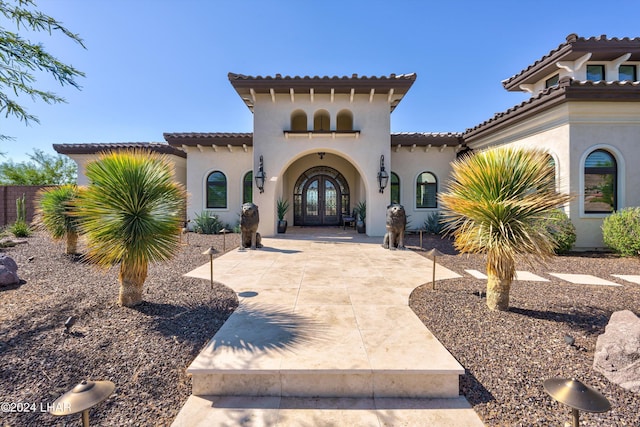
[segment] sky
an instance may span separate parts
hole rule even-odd
[[[391,132],[462,132],[527,99],[527,94],[506,92],[500,84],[560,45],[571,32],[580,36],[639,37],[640,8],[611,6],[598,0],[574,2],[515,0],[504,1],[458,0],[322,0],[36,0],[38,7],[83,39],[86,50],[60,34],[21,33],[25,38],[42,43],[48,52],[87,74],[78,80],[82,90],[60,85],[47,75],[39,75],[36,87],[61,95],[68,103],[50,105],[22,96],[16,100],[41,121],[27,126],[16,118],[0,115],[0,134],[14,137],[13,141],[0,141],[1,161],[26,161],[35,148],[54,155],[53,143],[164,142],[162,132],[251,132],[253,116],[229,83],[228,72],[249,75],[387,76],[391,74],[417,73],[417,80],[391,116]],[[0,16],[0,26],[15,31],[14,25]]]

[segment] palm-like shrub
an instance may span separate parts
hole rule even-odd
[[[143,287],[150,262],[161,262],[169,259],[178,251],[183,218],[185,195],[184,188],[173,180],[173,170],[167,157],[141,150],[130,150],[100,155],[98,160],[86,165],[86,176],[91,184],[79,196],[73,213],[80,218],[80,230],[86,236],[89,249],[88,258],[99,265],[108,267],[119,264],[119,278],[120,282],[119,305],[130,307],[142,303]]]
[[[540,259],[552,256],[554,252],[554,241],[547,228],[536,226],[547,214],[570,200],[570,195],[555,192],[555,172],[548,160],[548,154],[541,150],[529,150],[505,147],[497,147],[463,157],[453,163],[452,179],[446,192],[442,193],[439,198],[444,210],[446,229],[454,235],[456,248],[463,253],[482,253],[487,255],[487,304],[490,309],[508,310],[510,285],[515,276],[516,259],[521,256],[532,255]]]
[[[77,254],[78,229],[78,219],[71,215],[72,205],[78,196],[79,188],[74,185],[64,185],[59,187],[53,187],[42,190],[38,196],[37,213],[37,217],[38,225],[47,230],[55,240],[66,238],[66,254]]]

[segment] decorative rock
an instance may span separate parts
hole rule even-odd
[[[632,312],[628,310],[613,312],[604,334],[598,337],[595,350],[593,368],[612,382],[632,392],[640,393],[640,319]]]
[[[5,286],[17,284],[21,281],[20,280],[17,274],[18,267],[15,261],[10,257],[6,255],[0,255],[0,286]]]

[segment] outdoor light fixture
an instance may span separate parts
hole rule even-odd
[[[380,160],[380,169],[377,176],[378,181],[379,185],[379,193],[383,193],[385,188],[386,188],[388,182],[389,176],[385,169],[384,164],[384,155],[381,155]]]
[[[71,317],[68,317],[64,324],[65,329],[64,333],[69,334],[72,327],[75,323],[76,322],[76,318],[73,316],[69,316]]]
[[[545,391],[555,400],[572,408],[572,427],[579,427],[579,410],[595,413],[605,412],[611,410],[611,404],[601,393],[575,379],[552,378],[544,381],[543,385]]]
[[[213,289],[213,255],[217,252],[213,246],[210,247],[210,248],[203,252],[201,253],[204,255],[209,255],[210,257],[210,286],[212,291]]]
[[[83,427],[89,427],[89,409],[108,398],[112,394],[115,389],[115,384],[110,381],[96,381],[84,380],[72,389],[61,396],[53,402],[47,412],[55,416],[65,416],[82,412],[82,423]]]
[[[226,234],[230,232],[230,230],[228,230],[225,228],[224,228],[220,230],[220,233],[223,234],[223,253],[226,253]]]
[[[326,154],[325,152],[319,152],[317,153],[321,161],[323,159]]]
[[[427,252],[426,253],[427,256],[432,257],[433,261],[432,278],[432,290],[435,290],[435,284],[436,264],[436,258],[437,256],[441,256],[445,255],[436,248],[434,248]]]
[[[260,155],[259,162],[259,168],[255,176],[255,179],[256,185],[261,193],[265,192],[264,191],[265,176],[263,164],[263,157],[264,156]]]

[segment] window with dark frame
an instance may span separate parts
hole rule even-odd
[[[586,79],[589,81],[598,81],[605,80],[605,69],[604,65],[587,65],[587,74]]]
[[[252,192],[253,194],[253,172],[249,170],[245,175],[243,179],[243,199],[242,203],[252,203],[253,201]]]
[[[206,198],[206,207],[214,209],[217,208],[227,208],[227,180],[225,174],[219,171],[214,171],[208,175],[207,179]]]
[[[400,182],[399,178],[397,174],[393,172],[391,172],[390,183],[390,202],[393,203],[400,203]]]
[[[553,87],[558,85],[559,81],[559,74],[557,74],[553,76],[545,81],[545,88],[548,88]]]
[[[585,162],[584,171],[584,213],[604,214],[611,213],[617,210],[617,164],[615,159],[611,153],[602,149],[598,149],[589,154]]]
[[[416,208],[437,208],[437,180],[434,174],[430,172],[422,172],[418,177],[416,181]]]
[[[624,65],[620,65],[619,70],[619,81],[636,81],[637,79],[637,70],[635,65],[631,65],[625,64]]]

